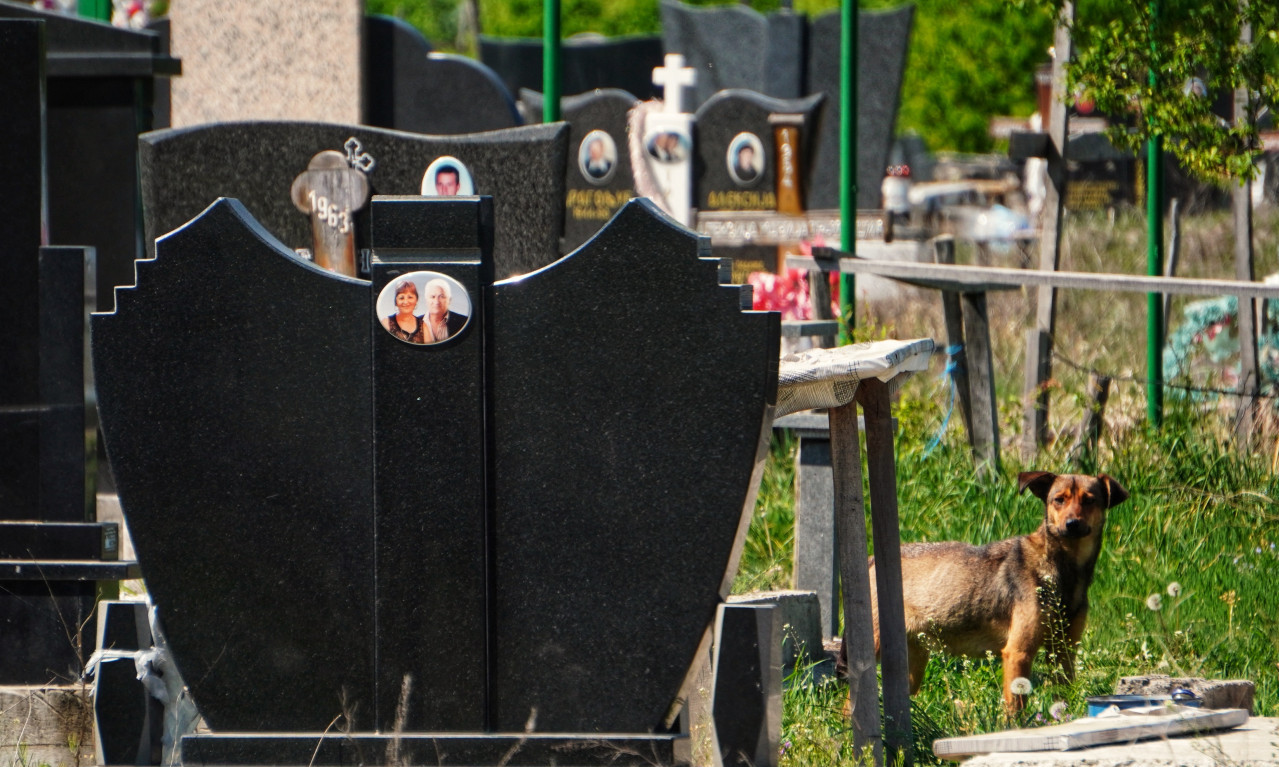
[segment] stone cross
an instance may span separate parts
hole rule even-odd
[[[653,82],[664,87],[664,105],[662,111],[648,114],[643,137],[648,167],[667,204],[667,211],[684,225],[691,225],[692,195],[692,116],[681,111],[683,90],[696,83],[696,70],[684,66],[684,57],[678,54],[666,54],[665,65],[654,69]]]
[[[654,84],[662,86],[664,90],[663,98],[666,112],[671,113],[679,113],[683,111],[683,89],[692,87],[696,82],[696,69],[684,66],[685,60],[681,54],[669,53],[665,56],[665,65],[654,68],[652,80]]]
[[[364,171],[373,167],[373,161],[361,148],[358,141],[352,139],[345,145],[346,153],[333,150],[322,151],[311,159],[306,170],[294,180],[291,190],[292,201],[298,209],[311,216],[315,263],[323,268],[348,276],[356,276],[354,213],[363,207],[369,198],[369,185]]]

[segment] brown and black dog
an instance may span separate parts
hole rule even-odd
[[[1012,682],[1019,677],[1029,679],[1032,659],[1044,643],[1060,662],[1064,677],[1073,676],[1074,647],[1083,634],[1088,607],[1087,593],[1101,547],[1106,511],[1126,501],[1129,493],[1110,476],[1058,475],[1047,472],[1027,472],[1019,474],[1019,492],[1028,489],[1045,503],[1044,521],[1035,532],[979,546],[956,542],[905,544],[901,550],[910,694],[920,688],[929,652],[921,634],[950,653],[979,657],[988,652],[1002,654],[1004,703],[1011,713],[1023,708],[1026,696],[1013,693]],[[873,557],[869,558],[876,656],[880,648]],[[1052,626],[1056,609],[1060,609],[1057,627]]]

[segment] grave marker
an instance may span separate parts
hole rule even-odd
[[[664,65],[653,70],[653,82],[664,89],[663,106],[660,111],[649,112],[644,123],[642,142],[647,166],[672,216],[686,226],[690,223],[692,202],[691,198],[692,176],[692,116],[683,111],[684,90],[696,82],[696,71],[684,66],[683,57],[677,54],[666,54]]]
[[[425,198],[377,196],[372,203],[372,281],[341,277],[295,258],[234,200],[219,200],[193,221],[156,242],[156,258],[138,263],[138,286],[121,292],[116,312],[94,316],[94,349],[104,430],[136,545],[174,657],[213,733],[185,739],[184,762],[332,764],[390,746],[401,759],[481,764],[535,764],[566,753],[585,764],[672,762],[675,757],[667,718],[734,572],[768,443],[779,331],[777,315],[743,311],[744,289],[721,284],[701,242],[646,201],[634,201],[580,250],[531,275],[495,282],[494,204],[486,198]],[[473,308],[466,328],[437,345],[408,344],[384,331],[375,299],[383,286],[427,271],[456,282]],[[341,711],[354,711],[351,733],[318,736]]]
[[[536,270],[557,258],[561,223],[568,127],[563,124],[531,126],[464,136],[426,136],[366,127],[305,123],[267,122],[221,124],[148,133],[139,139],[148,254],[154,252],[154,240],[186,223],[221,196],[237,197],[267,230],[294,249],[312,247],[311,226],[292,203],[289,192],[300,170],[320,151],[341,149],[353,137],[377,163],[366,173],[373,194],[420,194],[424,172],[441,157],[453,157],[465,166],[478,194],[493,196],[496,216],[497,273],[501,278]],[[356,252],[369,250],[368,208],[355,212]]]
[[[642,35],[611,38],[588,34],[573,35],[561,41],[560,59],[561,94],[581,94],[600,89],[618,89],[634,94],[642,100],[657,98],[658,92],[651,79],[652,70],[663,63],[662,39],[657,36]],[[540,90],[544,87],[542,38],[505,38],[479,35],[479,59],[496,72],[510,93],[517,94],[525,90]],[[541,122],[541,112],[525,112],[527,122]]]
[[[314,246],[313,261],[323,268],[349,276],[356,276],[355,230],[354,214],[363,207],[369,196],[369,185],[364,171],[350,164],[346,155],[333,150],[325,150],[315,155],[308,164],[307,169],[293,181],[290,197],[297,208],[310,216]],[[366,153],[359,153],[359,141],[353,138],[347,142],[349,152],[366,159],[369,170],[375,162]]]

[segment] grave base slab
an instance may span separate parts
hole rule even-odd
[[[195,765],[313,765],[317,767],[368,764],[504,765],[508,767],[530,767],[553,764],[558,767],[649,766],[686,764],[686,735],[670,734],[532,733],[412,733],[394,734],[329,732],[325,733],[211,733],[183,737],[181,763],[188,767]]]

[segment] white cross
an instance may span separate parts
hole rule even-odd
[[[652,79],[654,84],[662,86],[664,90],[664,106],[663,111],[669,113],[682,113],[682,105],[683,89],[694,85],[696,81],[696,72],[694,68],[684,66],[684,58],[681,54],[669,53],[665,55],[665,65],[654,69]]]

